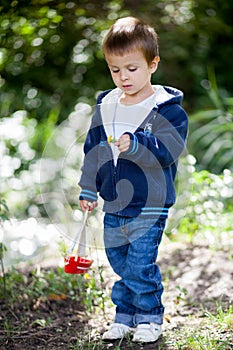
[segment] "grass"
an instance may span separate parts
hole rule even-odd
[[[114,350],[141,350],[229,350],[233,348],[233,305],[212,302],[208,308],[195,305],[195,301],[191,301],[188,291],[180,286],[174,286],[173,303],[177,306],[175,313],[171,318],[171,324],[176,318],[183,321],[171,327],[166,327],[162,337],[156,345],[150,344],[145,346],[133,343],[131,338],[121,339],[111,344],[107,344],[102,341],[100,334],[103,327],[102,323],[108,318],[108,310],[110,303],[110,298],[105,291],[106,278],[104,273],[104,269],[101,265],[98,269],[92,269],[89,274],[81,275],[68,275],[60,268],[46,270],[38,268],[28,272],[24,272],[13,269],[6,273],[6,289],[0,288],[0,300],[5,298],[6,314],[2,313],[2,326],[1,335],[4,334],[4,341],[11,339],[19,340],[21,335],[27,334],[28,339],[42,333],[44,338],[62,339],[66,333],[66,348],[60,347],[59,343],[57,348],[71,350],[103,350],[107,349]],[[88,326],[87,318],[96,321],[98,335],[93,334],[93,327]],[[183,305],[190,310],[189,316],[182,316]],[[79,305],[83,316],[77,320],[77,314]],[[166,320],[165,327],[169,324],[170,320]],[[26,346],[25,350],[32,349]],[[64,308],[68,310],[66,315]],[[59,323],[60,318],[64,321]]]
[[[210,324],[202,324],[202,327],[197,327],[194,331],[190,332],[190,329],[186,330],[184,334],[184,340],[176,342],[177,346],[176,349],[181,350],[228,350],[232,349],[232,339],[230,335],[225,337],[225,339],[221,339],[221,332],[216,328],[208,329]],[[203,327],[205,328],[203,331]]]
[[[176,341],[174,349],[181,350],[228,350],[232,349],[233,345],[233,309],[231,305],[224,310],[222,305],[217,305],[215,313],[205,310],[203,316],[200,320],[200,324],[194,328],[186,326],[180,333],[181,340]]]
[[[78,301],[82,301],[86,312],[94,317],[93,312],[98,308],[102,309],[107,300],[96,280],[91,277],[68,275],[64,273],[59,267],[56,271],[49,271],[33,270],[27,275],[15,270],[7,274],[6,285],[6,289],[9,303],[24,303],[26,308],[36,310],[43,301],[47,298],[54,300],[60,300],[68,298]],[[166,331],[162,339],[162,343],[158,344],[157,349],[196,350],[232,350],[233,342],[232,336],[233,332],[233,306],[224,309],[223,305],[217,304],[215,312],[206,310],[203,310],[203,315],[200,319],[198,326],[192,327],[192,320],[195,320],[195,315],[191,315],[185,327]],[[90,332],[83,327],[83,335],[70,343],[68,349],[73,350],[100,350],[107,349],[101,339],[93,339]],[[28,326],[46,330],[50,328],[53,323],[52,316],[42,317],[39,316],[33,320],[30,320]],[[137,349],[136,345],[129,339],[116,341],[116,344],[109,348],[113,350],[128,349]],[[5,319],[3,323],[3,327],[5,331],[6,337],[12,336],[14,327],[9,319]],[[27,322],[23,317],[18,330],[21,331]],[[20,318],[15,313],[13,306],[11,309],[12,318]],[[56,333],[61,331],[58,326]],[[187,294],[182,292],[182,298]],[[149,345],[144,349],[150,349]]]
[[[223,331],[227,329],[228,329],[232,330],[232,334],[233,334],[233,307],[231,304],[228,309],[224,311],[222,305],[217,304],[217,313],[218,314],[214,315],[210,312],[206,311],[205,313],[207,317],[219,326]]]

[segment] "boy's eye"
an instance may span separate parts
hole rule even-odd
[[[112,73],[116,73],[115,74],[120,72],[120,69],[111,69]],[[135,67],[131,68],[128,68],[129,71],[132,72],[136,71],[138,69]]]

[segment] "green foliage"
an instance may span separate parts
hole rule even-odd
[[[3,286],[3,295],[5,298],[6,294],[6,279],[4,265],[4,254],[7,250],[7,247],[2,243],[4,242],[0,242],[0,264],[2,272]],[[9,210],[7,205],[6,204],[5,200],[0,198],[0,228],[1,230],[2,222],[7,220],[9,219],[8,214],[9,216]]]
[[[205,315],[216,324],[217,324],[221,331],[224,332],[227,328],[229,331],[229,329],[233,331],[233,307],[231,304],[228,309],[224,310],[221,304],[219,305],[217,305],[217,312],[218,313],[214,314],[208,311],[205,311]]]
[[[84,285],[83,284],[82,276],[74,276],[68,275],[64,272],[62,268],[57,268],[57,270],[40,270],[36,269],[32,271],[27,275],[13,268],[6,273],[6,293],[7,299],[13,303],[21,300],[22,302],[35,303],[40,297],[47,298],[56,296],[63,298],[69,297],[71,298],[80,299],[83,292]],[[0,293],[3,292],[0,289]],[[2,295],[0,294],[0,298]]]
[[[76,306],[72,310],[72,305],[76,305],[82,317],[86,319],[90,312],[94,312],[94,309],[101,308],[104,301],[101,296],[103,292],[103,287],[98,284],[98,277],[103,284],[101,268],[97,270],[94,269],[90,271],[90,275],[74,275],[65,273],[63,268],[40,269],[39,265],[36,269],[27,272],[14,269],[9,270],[6,275],[6,294],[3,303],[2,323],[3,327],[2,332],[3,337],[1,340],[5,339],[4,344],[9,340],[4,338],[10,338],[18,333],[21,334],[22,328],[29,327],[30,331],[36,328],[47,328],[50,333],[52,328],[54,332],[61,332],[70,325],[66,324],[62,324],[62,328],[57,326],[58,315],[54,311],[54,305],[59,311],[59,306],[70,308],[67,312],[68,318],[71,319],[70,311],[74,312],[73,319],[75,322],[76,312]],[[70,343],[69,349],[82,349],[78,346],[84,344],[86,350],[87,343],[85,336],[81,341],[77,340],[77,344]],[[5,313],[7,311],[13,316],[14,324],[14,328]],[[80,335],[80,329],[76,330],[72,330],[72,336],[78,333],[78,340]],[[3,291],[0,287],[0,300],[3,296]],[[91,342],[88,348],[91,348]],[[64,317],[63,321],[67,321]]]
[[[176,296],[176,300],[174,300],[175,304],[178,305],[181,301],[185,301],[187,299],[187,295],[188,293],[187,289],[179,286],[176,286],[176,288],[179,292],[180,293]]]
[[[57,269],[42,269],[38,268],[26,274],[13,268],[6,273],[6,283],[5,298],[12,303],[19,302],[23,302],[29,305],[34,304],[43,299],[62,300],[69,298],[76,300],[79,302],[81,301],[87,312],[92,312],[96,309],[100,308],[104,314],[105,312],[105,305],[107,301],[107,296],[103,286],[104,282],[103,266],[99,266],[90,270],[90,272],[83,275],[74,275],[65,273],[63,268],[58,267]],[[3,290],[0,288],[0,298],[3,298]]]
[[[189,200],[183,192],[184,199],[180,193],[179,204],[172,216],[181,218],[180,219],[179,225],[171,231],[170,237],[176,239],[188,240],[192,242],[201,238],[207,240],[212,245],[220,248],[226,244],[228,240],[226,239],[232,235],[232,214],[233,206],[232,202],[233,190],[233,175],[229,170],[225,170],[221,175],[212,174],[206,170],[203,170],[198,172],[194,171],[190,180],[192,185],[189,194]]]
[[[228,90],[231,94],[233,93],[231,80],[227,76],[233,69],[233,61],[229,58],[232,54],[233,48],[230,44],[233,36],[233,32],[231,16],[233,3],[229,1],[223,3],[219,0],[210,1],[202,0],[193,1],[189,0],[176,1],[172,0],[164,0],[156,2],[150,0],[138,1],[127,0],[125,2],[126,6],[134,5],[130,8],[133,15],[139,15],[152,24],[158,30],[160,41],[160,49],[161,61],[158,70],[154,76],[155,81],[162,81],[169,85],[174,85],[180,87],[185,93],[184,105],[188,107],[188,111],[194,111],[208,106],[209,102],[204,93],[202,87],[203,82],[207,79],[207,64],[214,67],[220,88]]]
[[[0,225],[1,223],[1,222],[9,219],[9,209],[7,205],[5,200],[0,198]]]
[[[84,302],[89,312],[93,312],[94,307],[95,308],[99,308],[105,315],[106,309],[105,311],[107,300],[108,302],[108,297],[105,290],[104,285],[105,280],[104,279],[104,266],[100,265],[96,268],[92,270],[93,274],[87,274],[86,276],[87,280],[86,287],[86,292],[84,300]]]
[[[228,97],[222,97],[217,87],[215,77],[211,69],[209,75],[209,82],[207,81],[205,86],[211,101],[214,107],[203,110],[200,110],[190,116],[190,127],[189,146],[189,150],[197,159],[199,168],[208,170],[215,173],[220,173],[225,169],[233,170],[233,165],[232,161],[233,157],[233,99]]]
[[[35,0],[30,2],[16,2],[10,6],[3,6],[0,21],[2,44],[0,51],[0,60],[2,93],[1,98],[1,116],[7,116],[17,110],[27,110],[30,116],[44,122],[49,116],[51,109],[59,110],[59,121],[65,120],[79,98],[86,100],[92,104],[95,99],[95,94],[104,80],[106,67],[103,63],[103,57],[100,53],[100,49],[103,30],[110,26],[110,20],[106,19],[114,12],[115,16],[121,15],[120,4],[115,6],[107,1],[103,7],[101,3],[86,1],[79,3],[61,1],[57,2]]]
[[[208,1],[185,1],[163,0],[156,3],[152,0],[135,1],[129,0],[118,0],[97,2],[93,0],[84,0],[76,2],[41,0],[3,2],[0,6],[0,33],[1,37],[0,58],[0,66],[1,76],[0,83],[2,91],[0,101],[1,105],[0,116],[7,116],[18,110],[26,110],[30,117],[45,122],[51,109],[59,110],[59,122],[66,119],[76,102],[94,103],[97,91],[114,87],[105,64],[100,48],[104,32],[113,22],[118,17],[129,15],[138,16],[152,24],[159,33],[161,60],[160,66],[154,77],[154,81],[177,86],[185,91],[185,103],[189,110],[197,109],[207,101],[199,84],[206,79],[206,62],[215,67],[220,86],[226,89],[232,93],[231,74],[233,68],[231,60],[233,49],[229,44],[232,40],[233,32],[231,22],[232,2]]]

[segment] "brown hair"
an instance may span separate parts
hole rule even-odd
[[[102,47],[102,50],[104,54],[108,53],[109,54],[123,55],[126,51],[127,52],[134,50],[141,50],[143,53],[148,63],[151,63],[154,58],[159,55],[158,46],[158,38],[157,34],[153,28],[147,24],[136,18],[132,17],[125,17],[119,19],[111,26],[104,39]]]

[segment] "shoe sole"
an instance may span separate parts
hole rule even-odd
[[[139,339],[132,339],[132,342],[139,343],[154,343],[155,342],[161,337],[162,333],[160,333],[158,337],[154,340],[149,340],[151,341]]]
[[[125,333],[121,336],[117,337],[107,337],[106,335],[106,338],[103,334],[102,339],[103,340],[108,340],[106,341],[113,340],[121,339],[128,336],[129,335],[133,335],[134,331],[135,330],[130,330],[130,331]]]

